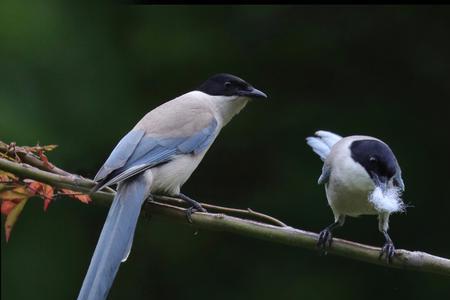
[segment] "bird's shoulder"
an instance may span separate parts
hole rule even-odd
[[[213,111],[205,100],[194,92],[190,92],[160,105],[145,115],[136,125],[134,129],[138,130],[141,129],[145,131],[147,135],[153,135],[157,136],[161,135],[178,136],[186,136],[199,131],[209,126],[212,122],[216,122]]]

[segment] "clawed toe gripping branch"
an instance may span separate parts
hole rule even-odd
[[[180,198],[154,195],[151,201],[146,202],[143,208],[146,214],[182,223],[200,229],[223,231],[282,244],[309,249],[316,251],[320,235],[288,226],[282,222],[270,216],[250,210],[235,209],[200,203],[201,207],[208,212],[202,212],[198,210],[190,215],[192,223],[186,220],[186,201]],[[325,246],[328,253],[387,267],[426,272],[450,276],[450,260],[422,252],[397,249],[391,258],[391,263],[379,259],[380,248],[370,246],[341,239],[333,238],[333,243],[323,232],[320,246]],[[67,188],[73,191],[87,193],[95,185],[94,181],[74,175],[53,166],[50,167],[34,156],[23,153],[17,154],[20,158],[20,162],[4,158],[9,150],[5,143],[0,143],[0,170],[11,173],[22,179],[30,179],[50,185],[57,188]],[[108,188],[91,195],[93,205],[110,205],[115,192]],[[385,248],[383,253],[389,256],[394,252],[393,248]]]

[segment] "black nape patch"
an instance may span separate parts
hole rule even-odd
[[[239,77],[229,74],[224,73],[220,74],[217,74],[211,77],[202,84],[197,90],[213,96],[237,96],[241,95],[245,92],[251,91],[254,88],[248,83]]]
[[[363,166],[372,179],[375,179],[373,175],[377,175],[380,180],[388,180],[396,174],[399,168],[395,155],[387,145],[377,140],[356,140],[350,146],[351,156],[353,160]]]

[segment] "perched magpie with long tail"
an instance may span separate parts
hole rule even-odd
[[[181,198],[191,206],[187,211],[188,220],[195,211],[205,212],[202,206],[196,201],[181,193],[180,189],[197,167],[223,127],[246,106],[247,102],[252,98],[261,99],[267,98],[266,94],[239,78],[229,74],[217,74],[208,79],[196,89],[163,104],[149,112],[121,139],[95,177],[97,184],[93,191],[100,190],[105,187],[117,184],[117,192],[110,208],[78,297],[79,300],[98,300],[106,298],[119,268],[120,263],[126,260],[130,252],[137,221],[144,201],[153,194],[169,195]]]

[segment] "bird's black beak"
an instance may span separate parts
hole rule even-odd
[[[387,190],[388,188],[389,178],[385,176],[378,176],[377,174],[373,173],[372,174],[372,178],[376,186],[381,188],[383,195]]]
[[[263,92],[253,87],[249,88],[251,89],[240,91],[239,95],[241,96],[248,97],[253,99],[260,98],[258,99],[267,98],[267,95]]]

